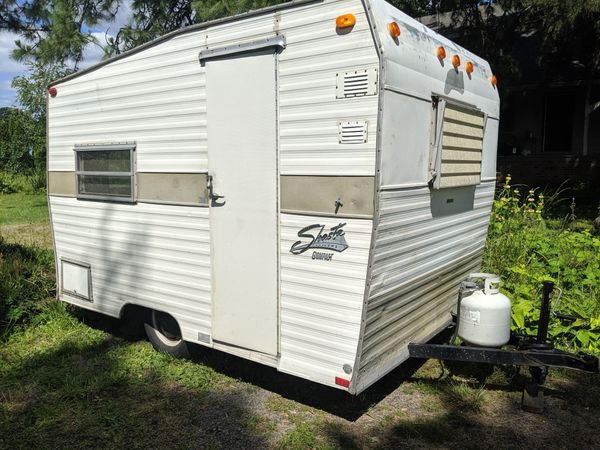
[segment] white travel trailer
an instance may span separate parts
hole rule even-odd
[[[48,101],[48,190],[57,265],[59,299],[118,318],[132,308],[148,311],[147,331],[155,347],[182,355],[188,341],[228,352],[316,382],[359,393],[408,358],[408,342],[425,342],[450,323],[460,282],[480,266],[494,192],[499,100],[494,77],[487,62],[420,24],[382,0],[298,0],[270,8],[185,28],[51,84]]]

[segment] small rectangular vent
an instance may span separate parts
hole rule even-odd
[[[368,138],[368,121],[346,121],[344,122],[338,122],[339,132],[339,144],[351,144],[366,143]]]
[[[351,71],[343,73],[337,73],[336,96],[338,98],[345,98],[361,96],[374,95],[377,93],[377,70],[376,68]]]

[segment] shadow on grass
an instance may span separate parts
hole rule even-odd
[[[193,362],[177,360],[153,351],[148,343],[138,342],[144,336],[117,320],[76,310],[79,323],[63,313],[66,324],[60,328],[40,330],[31,338],[35,351],[24,348],[30,342],[23,339],[18,358],[5,354],[8,364],[0,368],[0,448],[265,448],[272,445],[269,435],[261,432],[261,423],[267,421],[267,430],[277,417],[259,417],[261,394],[256,390],[234,382],[229,376],[354,422],[349,422],[331,417],[322,422],[303,422],[302,429],[315,443],[328,442],[335,448],[395,448],[406,447],[485,448],[489,447],[512,448],[572,447],[575,442],[580,449],[600,446],[600,438],[589,432],[597,411],[597,405],[586,414],[577,404],[571,409],[554,400],[545,416],[523,413],[514,398],[502,397],[500,402],[485,388],[480,408],[470,407],[470,399],[462,400],[446,381],[429,376],[415,380],[414,373],[423,363],[411,359],[358,397],[277,372],[273,369],[220,352],[198,347]],[[586,383],[572,385],[570,377],[563,380],[565,391],[593,389],[595,399],[600,391],[596,379],[586,378]],[[398,390],[378,408],[377,404],[400,386],[404,380],[412,380],[411,389],[418,389],[418,394],[403,394]],[[404,411],[402,401],[412,401],[417,407]],[[427,410],[418,404],[425,397],[432,401]],[[36,339],[50,339],[49,345],[37,346]],[[380,411],[386,409],[393,417],[388,420]],[[54,332],[64,340],[54,345]]]
[[[167,356],[155,354],[146,346],[130,345],[119,338],[98,333],[91,342],[68,341],[57,347],[39,352],[0,371],[0,448],[243,448],[260,448],[266,445],[262,437],[247,432],[243,426],[252,415],[248,394],[225,388],[219,389],[218,378],[210,371],[206,370],[194,386],[186,387],[185,376],[185,362],[174,361],[177,366],[166,377],[163,371],[172,361]]]
[[[192,345],[192,361],[198,364],[205,365],[222,374],[260,387],[283,397],[326,412],[350,421],[358,420],[369,408],[378,403],[399,387],[403,382],[412,378],[415,373],[426,361],[424,360],[410,359],[396,368],[358,396],[353,396],[343,391],[280,372],[273,368],[223,352],[198,345]],[[131,322],[127,323],[98,314],[77,309],[77,316],[88,325],[128,340],[145,340],[143,325]],[[433,340],[441,342],[448,338],[448,332],[443,332]]]
[[[324,429],[330,441],[340,448],[351,449],[368,447],[379,449],[418,448],[501,448],[506,449],[541,448],[600,448],[600,436],[594,432],[600,410],[600,384],[596,375],[577,372],[557,373],[545,388],[545,411],[539,415],[523,411],[520,406],[520,393],[525,382],[530,380],[526,369],[517,370],[503,369],[506,383],[483,384],[477,381],[464,382],[451,378],[436,379],[428,378],[411,379],[412,384],[419,393],[421,407],[405,412],[399,408],[386,420],[376,422],[360,433],[342,423],[329,422]],[[372,442],[365,442],[364,436],[376,436],[376,446]]]

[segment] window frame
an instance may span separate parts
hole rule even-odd
[[[74,145],[76,194],[77,199],[124,203],[136,203],[136,158],[135,156],[136,144],[131,142],[125,143],[101,144],[78,144]],[[89,152],[99,152],[101,151],[129,151],[130,163],[130,170],[126,172],[90,171],[81,170],[79,154]],[[80,176],[93,176],[108,177],[112,176],[123,177],[129,176],[131,189],[129,196],[117,196],[102,194],[80,193]]]

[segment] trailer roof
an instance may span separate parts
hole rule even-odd
[[[47,87],[50,87],[66,81],[71,80],[80,76],[94,71],[106,65],[115,61],[129,56],[159,44],[172,38],[179,35],[204,29],[212,26],[237,20],[273,12],[306,4],[323,2],[325,0],[291,0],[284,3],[254,10],[192,25],[175,30],[148,42],[140,45],[124,52],[102,61],[87,68],[58,79],[51,82]]]

